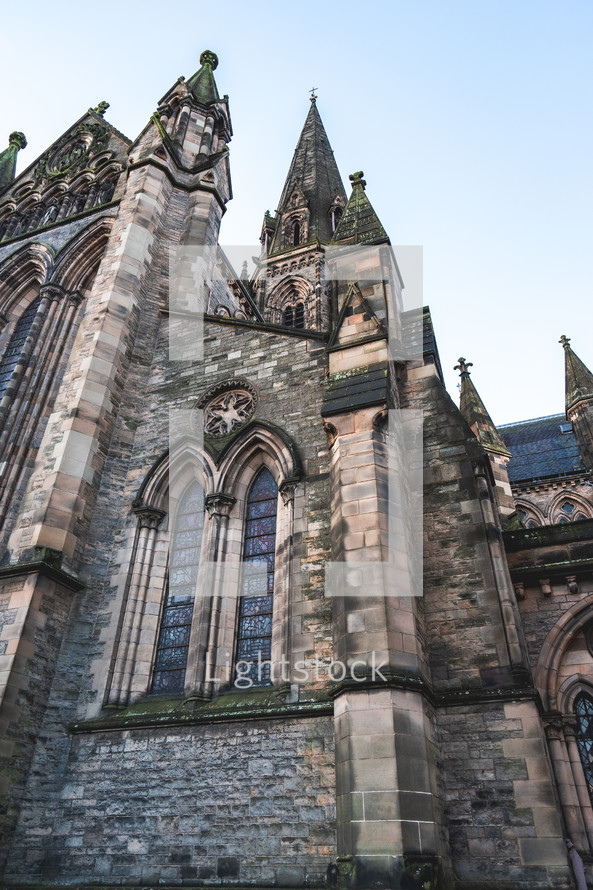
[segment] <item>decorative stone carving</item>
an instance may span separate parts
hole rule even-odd
[[[230,380],[218,385],[207,392],[200,401],[198,407],[204,410],[204,430],[206,434],[217,437],[226,436],[245,423],[253,416],[257,402],[257,395],[255,389],[245,381],[237,380]]]
[[[205,503],[206,509],[210,517],[217,516],[223,516],[228,517],[234,504],[236,503],[236,498],[230,495],[218,492],[206,496]]]

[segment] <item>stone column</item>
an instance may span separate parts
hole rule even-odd
[[[217,689],[214,679],[216,673],[218,640],[221,605],[226,579],[225,562],[229,516],[236,501],[235,497],[218,492],[206,496],[205,502],[207,518],[200,562],[190,641],[186,674],[185,695],[199,698],[211,698]]]
[[[575,787],[571,765],[560,719],[548,719],[545,723],[545,730],[564,819],[568,836],[578,849],[584,850],[588,849],[589,844]]]
[[[577,728],[575,719],[565,719],[563,723],[564,735],[571,767],[573,779],[576,790],[584,824],[589,843],[588,847],[580,852],[589,852],[593,850],[593,809],[590,794],[584,773],[576,736]]]
[[[126,706],[129,702],[132,688],[140,694],[147,692],[150,678],[145,674],[140,678],[135,678],[136,657],[144,616],[144,608],[152,564],[157,530],[165,515],[163,511],[143,506],[134,508],[138,518],[137,537],[130,569],[129,582],[124,620],[118,644],[112,681],[108,699],[109,705]]]

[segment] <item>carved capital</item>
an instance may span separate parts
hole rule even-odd
[[[147,506],[135,505],[134,504],[133,509],[138,518],[140,528],[156,529],[159,527],[166,514],[165,512],[156,508]]]
[[[294,495],[295,490],[299,480],[291,479],[287,479],[280,485],[279,489],[284,505],[287,505],[293,501]]]
[[[228,518],[233,506],[236,502],[236,498],[219,492],[220,493],[214,493],[206,496],[205,501],[206,510],[211,518],[215,516],[223,516]]]
[[[571,716],[572,717],[564,717],[563,721],[564,731],[565,736],[567,741],[575,739],[577,734],[578,728],[577,722],[575,718]]]
[[[559,741],[563,739],[564,731],[564,726],[562,716],[560,713],[554,713],[543,716],[544,729],[546,736],[549,741]]]
[[[60,285],[51,282],[41,285],[40,290],[40,297],[48,300],[57,302],[62,300],[66,293],[65,289]]]
[[[68,294],[68,304],[77,308],[81,303],[83,299],[83,295],[78,291],[73,291]]]
[[[524,582],[516,582],[514,585],[515,594],[518,601],[522,601],[525,600]]]

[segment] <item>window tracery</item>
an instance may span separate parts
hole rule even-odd
[[[593,802],[593,701],[590,696],[582,692],[575,701],[574,711],[577,722],[577,729],[576,738],[585,777],[590,797]]]

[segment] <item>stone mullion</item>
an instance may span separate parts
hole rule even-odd
[[[140,508],[136,511],[139,516],[138,537],[132,564],[126,611],[117,652],[115,668],[108,703],[125,706],[128,702],[134,674],[138,646],[144,613],[144,608],[149,584],[158,528],[164,516],[162,511],[146,508]]]
[[[25,460],[55,378],[55,374],[72,327],[72,322],[80,302],[79,294],[71,295],[67,303],[63,302],[60,312],[59,306],[62,296],[62,291],[55,288],[50,289],[51,307],[39,336],[42,345],[39,355],[34,363],[30,363],[26,371],[31,371],[29,385],[25,388],[21,387],[22,394],[21,399],[22,405],[16,403],[11,413],[12,425],[6,428],[0,441],[0,453],[4,453],[4,449],[10,446],[10,452],[7,456],[8,461],[17,447],[17,457],[12,461],[0,501],[0,512],[3,517],[21,477]]]
[[[216,690],[213,678],[216,672],[221,607],[225,584],[228,580],[225,558],[227,549],[229,520],[231,510],[236,501],[234,497],[218,493],[206,497],[206,508],[209,516],[210,532],[208,537],[207,560],[202,562],[198,583],[203,589],[211,586],[211,596],[207,594],[200,597],[199,622],[194,621],[190,651],[194,656],[193,678],[194,688],[206,697],[211,697]],[[205,652],[205,657],[201,657],[201,652]]]
[[[576,738],[576,728],[573,721],[568,722],[564,721],[564,735],[569,757],[574,782],[589,843],[589,851],[593,850],[593,810],[591,799],[584,772]]]
[[[577,795],[567,748],[562,729],[557,723],[547,722],[545,726],[546,734],[564,820],[568,836],[579,849],[586,850],[589,846],[581,811]]]
[[[277,561],[275,567],[273,613],[273,629],[271,658],[274,674],[275,685],[281,685],[287,682],[287,678],[283,679],[278,667],[282,661],[291,666],[291,605],[290,588],[292,573],[292,538],[294,511],[294,497],[296,482],[285,481],[278,490],[284,507],[279,513],[279,520],[277,530]]]
[[[16,366],[12,374],[5,393],[0,403],[0,423],[1,425],[8,411],[12,406],[31,355],[38,340],[44,319],[45,313],[50,302],[48,297],[42,297],[32,325],[23,347]]]

